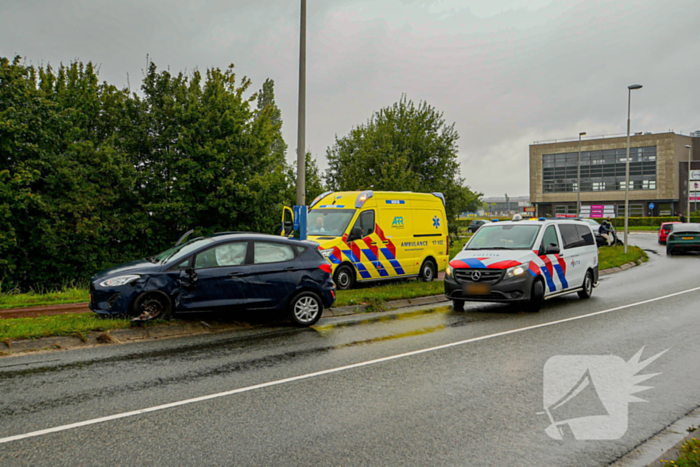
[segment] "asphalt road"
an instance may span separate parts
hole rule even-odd
[[[392,317],[377,315],[322,320],[313,330],[270,326],[238,333],[0,359],[0,466],[15,465],[421,465],[578,466],[607,465],[700,405],[700,312],[700,256],[666,256],[652,234],[634,234],[631,241],[649,251],[649,263],[602,279],[591,300],[581,300],[575,295],[548,301],[541,312],[527,315],[512,307],[484,304],[468,306],[466,312],[455,312],[449,307],[405,313]],[[627,431],[617,440],[578,440],[566,429],[563,440],[552,439],[544,432],[551,422],[543,407],[543,371],[548,358],[560,356],[618,356],[627,361],[643,347],[642,360],[669,349],[640,374],[662,373],[640,384],[653,388],[635,395],[649,402],[630,402]],[[587,388],[560,409],[550,409],[557,420],[593,414],[600,406]],[[42,435],[35,432],[79,422],[88,424]],[[183,404],[134,414],[130,412],[179,402]],[[596,391],[603,397],[605,389],[592,371]],[[11,441],[6,438],[25,434],[32,436]],[[215,398],[196,401],[190,399],[218,394]],[[124,417],[95,421],[104,416]]]

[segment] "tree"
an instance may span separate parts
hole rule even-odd
[[[423,101],[417,105],[403,97],[398,102],[377,112],[364,124],[353,128],[348,136],[336,139],[335,144],[327,150],[328,168],[325,173],[325,180],[328,188],[337,191],[363,190],[369,189],[388,191],[439,192],[444,194],[447,201],[446,209],[449,222],[453,223],[459,213],[478,208],[480,193],[472,192],[461,177],[457,157],[457,141],[459,137],[453,124],[447,125],[443,114]]]
[[[307,152],[305,161],[305,194],[306,204],[309,205],[311,201],[326,190],[316,161],[312,156],[310,152]],[[289,181],[285,198],[286,205],[291,206],[296,204],[297,169],[297,162],[287,165],[287,178]]]

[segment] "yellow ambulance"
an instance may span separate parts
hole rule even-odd
[[[449,241],[444,196],[440,193],[384,192],[364,191],[360,192],[328,192],[319,196],[311,203],[307,219],[307,238],[318,243],[322,254],[332,264],[334,280],[338,289],[349,289],[357,282],[366,282],[389,279],[417,277],[427,281],[433,280],[439,271],[445,270],[449,260]]]

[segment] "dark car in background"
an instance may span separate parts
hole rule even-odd
[[[206,311],[234,311],[273,310],[286,311],[290,320],[298,326],[311,326],[321,317],[324,307],[329,308],[335,301],[335,286],[331,277],[331,266],[320,254],[316,243],[263,234],[247,233],[222,233],[194,239],[151,257],[118,266],[95,275],[90,282],[90,310],[102,315],[125,315],[140,320],[169,319],[176,313]]]
[[[696,251],[700,251],[700,223],[679,223],[668,226],[671,228],[666,240],[666,251],[668,257],[682,252]]]
[[[477,231],[482,225],[489,223],[489,221],[485,220],[481,220],[475,219],[477,220],[472,220],[467,229],[469,233],[473,233]]]

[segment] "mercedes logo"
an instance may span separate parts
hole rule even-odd
[[[481,278],[481,272],[477,271],[473,271],[471,275],[472,280],[475,281],[475,282],[480,280]]]

